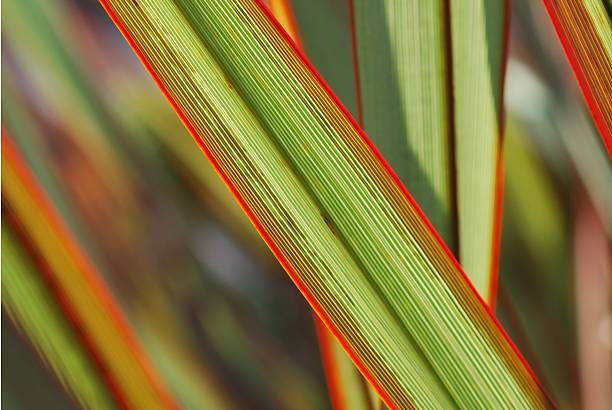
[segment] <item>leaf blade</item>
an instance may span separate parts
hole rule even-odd
[[[503,86],[507,45],[507,35],[509,16],[509,1],[491,2],[486,1],[466,2],[452,1],[450,5],[453,73],[453,89],[454,109],[456,180],[459,251],[459,260],[478,291],[490,305],[494,305],[497,277],[501,216],[501,201],[503,186],[502,143],[503,127]]]
[[[609,154],[612,155],[612,97],[610,97],[610,88],[612,84],[612,32],[609,5],[607,10],[603,2],[596,0],[562,0],[558,1],[544,0],[544,4],[582,91],[587,104]]]
[[[164,1],[140,2],[138,7],[125,1],[105,0],[104,5],[141,55],[187,125],[238,198],[274,252],[320,316],[350,348],[357,360],[391,406],[409,407],[413,405],[452,406],[443,390],[432,396],[431,389],[436,389],[435,380],[408,339],[414,337],[440,375],[455,388],[458,400],[544,406],[545,397],[524,363],[520,362],[504,334],[477,297],[454,260],[371,145],[330,94],[271,23],[259,3],[181,2],[182,10]],[[471,356],[469,365],[463,361],[469,354],[459,340],[471,340],[478,346],[476,356],[487,355],[486,363]],[[386,342],[384,348],[375,337],[362,337],[372,325]],[[414,365],[421,366],[427,381],[414,378]],[[402,326],[385,327],[379,321],[397,320]],[[416,301],[397,299],[400,294],[410,294]],[[438,280],[421,282],[423,273]],[[401,359],[407,355],[414,361],[409,366]],[[299,140],[306,135],[316,134],[317,139]],[[460,356],[448,350],[450,346],[461,350]],[[483,379],[479,372],[489,373],[495,377]],[[252,75],[252,67],[259,67],[256,75]],[[486,383],[500,386],[499,392]],[[380,298],[372,283],[380,288]],[[452,306],[452,313],[442,306]],[[311,147],[300,145],[307,140]]]
[[[16,323],[27,335],[36,349],[70,394],[83,407],[90,408],[111,409],[115,407],[110,394],[96,370],[95,366],[79,342],[62,311],[58,307],[42,278],[28,259],[15,234],[3,217],[2,230],[2,266],[3,278],[2,283],[3,305],[12,321]]]
[[[415,3],[390,1],[378,3],[361,0],[352,0],[351,5],[353,17],[356,68],[359,93],[360,123],[392,166],[434,226],[452,250],[456,247],[454,212],[454,196],[452,175],[452,124],[450,120],[449,81],[448,59],[446,54],[444,2],[436,1]]]

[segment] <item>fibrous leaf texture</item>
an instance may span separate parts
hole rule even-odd
[[[546,399],[534,377],[483,304],[444,245],[356,124],[275,25],[261,4],[250,0],[236,1],[103,0],[104,6],[147,66],[195,138],[220,173],[281,263],[327,326],[333,331],[390,407],[398,408],[479,408],[544,408]]]

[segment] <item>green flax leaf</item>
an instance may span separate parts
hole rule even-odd
[[[450,1],[453,94],[454,108],[457,210],[459,247],[459,260],[478,291],[491,305],[494,301],[498,258],[502,176],[501,168],[502,100],[505,43],[505,31],[507,27],[508,1],[477,0],[468,2]]]
[[[234,1],[104,0],[103,5],[137,51],[185,123],[303,294],[392,408],[451,408],[455,407],[544,408],[547,400],[534,378],[435,233],[358,128],[274,24],[260,2]]]
[[[612,25],[611,17],[612,5],[609,0],[543,0],[565,52],[575,74],[591,113],[609,154],[612,155]]]
[[[439,233],[451,249],[455,248],[454,237],[452,174],[452,123],[450,119],[448,61],[446,53],[446,31],[444,2],[439,0],[423,2],[393,1],[374,2],[366,0],[352,1],[356,66],[359,93],[358,104],[361,125],[396,172]]]
[[[490,303],[494,302],[497,266],[500,161],[502,72],[505,2],[466,2],[450,1],[409,2],[394,0],[378,2],[355,0],[352,3],[356,67],[359,94],[358,103],[361,123],[439,233],[456,255],[481,296]]]

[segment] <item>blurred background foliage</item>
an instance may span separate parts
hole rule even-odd
[[[2,92],[2,133],[14,145],[85,254],[93,261],[159,376],[183,408],[261,408],[314,409],[330,407],[312,316],[306,303],[260,239],[144,69],[96,1],[69,0],[19,0],[3,5]],[[612,197],[612,175],[609,161],[540,1],[514,0],[506,85],[505,186],[498,317],[561,408],[603,408],[610,403],[610,310],[610,248]],[[3,198],[2,239],[2,354],[2,404],[9,408],[71,408],[81,404],[70,383],[82,383],[81,377],[58,378],[57,364],[67,357],[83,363],[82,375],[96,375],[80,345],[77,333],[63,316],[9,214]],[[347,3],[343,0],[292,1],[305,52],[349,110],[355,111],[354,82]],[[112,395],[101,381],[91,381],[91,392],[111,407]],[[56,335],[54,349],[43,349],[46,331]]]

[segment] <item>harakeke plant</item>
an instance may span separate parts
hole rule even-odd
[[[200,146],[211,160],[269,245],[322,320],[338,338],[390,407],[506,407],[521,408],[546,407],[547,400],[543,391],[435,232],[369,141],[314,72],[276,26],[260,3],[219,1],[140,1],[104,0],[103,5],[144,62]]]

